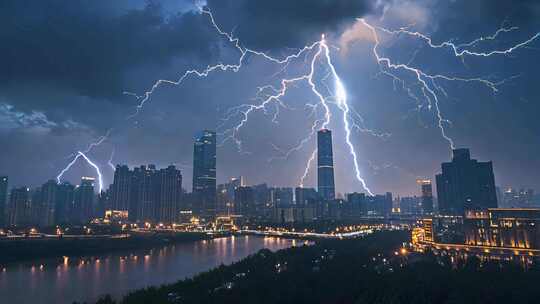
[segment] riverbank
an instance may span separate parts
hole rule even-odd
[[[151,286],[160,286],[164,284],[171,284],[185,278],[191,278],[199,274],[223,265],[229,265],[257,252],[264,248],[275,251],[293,246],[301,246],[304,242],[279,238],[248,236],[230,236],[197,241],[181,242],[156,248],[129,250],[122,250],[105,254],[89,255],[83,257],[42,259],[10,264],[0,271],[0,303],[9,303],[72,304],[75,300],[84,303],[94,303],[103,295],[108,294],[119,300],[130,292]]]
[[[361,263],[368,263],[370,271],[375,268],[387,271],[390,266],[390,259],[402,259],[393,254],[410,237],[408,232],[400,231],[386,231],[356,239],[339,240],[335,239],[320,239],[312,246],[300,246],[273,252],[264,249],[230,266],[222,266],[188,279],[182,280],[173,284],[139,290],[131,293],[118,302],[124,304],[153,303],[299,303],[334,303],[340,301],[324,301],[316,297],[324,291],[342,289],[335,286],[349,275],[351,269],[362,270]],[[110,297],[105,297],[96,303],[101,304],[117,303]],[[323,287],[323,281],[329,287]]]
[[[205,233],[193,232],[183,232],[167,233],[161,232],[159,233],[149,233],[145,234],[133,233],[120,235],[81,237],[41,238],[27,238],[5,239],[0,240],[0,265],[4,266],[13,263],[46,258],[56,258],[65,256],[70,257],[76,257],[109,253],[111,252],[161,247],[170,244],[203,240],[207,240],[214,237]]]
[[[540,296],[540,291],[536,286],[540,276],[540,270],[534,269],[525,272],[515,265],[504,263],[482,265],[472,259],[466,264],[454,268],[449,261],[439,260],[434,255],[411,253],[401,246],[411,238],[407,231],[381,231],[358,239],[338,240],[322,240],[311,246],[295,247],[274,252],[264,249],[230,266],[220,266],[191,278],[158,287],[151,287],[132,292],[117,302],[111,297],[103,297],[95,304],[190,303],[278,304],[301,303],[382,303],[443,303],[471,303],[475,304],[492,303],[535,303]]]

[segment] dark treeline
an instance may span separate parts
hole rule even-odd
[[[121,303],[126,304],[149,303],[347,303],[353,304],[368,303],[515,303],[538,303],[540,289],[536,287],[540,279],[540,271],[533,269],[525,271],[517,265],[492,263],[481,265],[477,259],[472,258],[457,267],[452,267],[449,261],[438,259],[431,255],[403,254],[398,252],[403,241],[408,241],[409,233],[396,231],[376,233],[363,239],[351,240],[332,240],[320,242],[315,245],[287,249],[274,253],[264,250],[230,266],[222,266],[193,278],[180,281],[175,284],[149,288],[133,292],[117,302],[108,297],[100,299],[97,304]]]

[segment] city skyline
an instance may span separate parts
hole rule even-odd
[[[283,25],[261,23],[265,18],[253,18],[252,11],[263,16],[277,8],[269,4],[252,7],[244,2],[234,5],[215,0],[198,2],[132,1],[95,5],[76,2],[67,5],[53,4],[46,10],[38,3],[22,8],[16,1],[6,6],[5,27],[16,30],[15,21],[32,30],[15,34],[20,39],[7,43],[25,55],[24,41],[35,41],[35,25],[56,16],[46,23],[53,29],[68,25],[72,37],[90,52],[81,54],[59,37],[43,38],[57,43],[44,43],[23,61],[1,59],[7,67],[0,77],[4,89],[0,101],[0,143],[4,157],[0,158],[0,174],[10,176],[11,185],[39,186],[44,181],[55,177],[75,159],[79,157],[60,179],[76,183],[83,175],[97,178],[95,169],[77,153],[88,151],[88,158],[100,168],[106,185],[111,183],[114,172],[110,164],[126,164],[131,167],[151,163],[163,168],[173,163],[184,172],[185,187],[191,188],[192,152],[187,148],[200,130],[212,129],[217,131],[217,179],[220,184],[232,176],[244,176],[253,184],[265,182],[278,186],[297,186],[316,145],[315,136],[309,137],[310,131],[325,127],[333,130],[336,192],[345,193],[365,190],[360,177],[374,193],[391,192],[408,196],[417,193],[416,178],[433,178],[440,162],[452,153],[449,145],[471,148],[477,157],[493,161],[497,185],[539,189],[540,181],[537,170],[540,147],[537,143],[538,125],[534,123],[537,110],[535,83],[537,77],[528,64],[536,57],[538,20],[533,17],[539,5],[530,0],[510,5],[503,1],[479,1],[474,5],[480,15],[461,15],[456,19],[455,12],[469,12],[462,0],[450,4],[421,2],[402,4],[383,1],[376,5],[367,1],[345,1],[333,16],[310,22],[306,19],[282,18],[292,11],[302,16],[324,15],[325,5],[303,10],[302,3],[285,3],[286,11],[271,16],[282,21]],[[311,80],[327,102],[332,116],[327,120],[316,95],[306,82],[300,83],[263,111],[259,109],[236,130],[251,101],[263,101],[279,88],[282,77],[305,75],[305,63],[317,59]],[[387,68],[383,55],[393,63],[404,61],[417,68],[471,81],[441,81],[428,87],[437,91],[438,100],[424,98],[413,75]],[[213,72],[206,77],[189,77],[180,85],[160,84],[155,90],[151,87],[159,79],[178,79],[179,74],[194,68],[200,71],[219,62],[234,64],[238,62],[238,52],[247,54],[242,69]],[[314,46],[313,52],[302,53],[302,58],[287,65],[287,69],[256,53],[263,51],[272,58],[286,58],[304,46]],[[101,30],[87,20],[102,20],[113,37],[96,35],[97,40],[77,31],[80,27],[99,34]],[[465,56],[454,56],[450,46],[429,47],[454,38],[459,51],[468,50]],[[316,186],[316,166],[311,162],[305,185]],[[141,39],[155,46],[127,50],[124,46]],[[48,54],[57,54],[66,61],[47,62]],[[89,60],[67,60],[74,57],[61,55],[66,51]],[[475,55],[489,53],[495,50],[509,50],[511,54]],[[395,30],[409,24],[416,24],[409,32]],[[412,34],[417,32],[433,38],[430,42]],[[153,94],[148,100],[140,98],[150,88]],[[87,71],[84,82],[79,76],[81,70]],[[471,27],[464,27],[461,19],[469,20]],[[350,126],[341,117],[346,111]],[[17,18],[28,13],[36,18]],[[265,31],[269,35],[256,35],[257,30]],[[230,42],[239,39],[240,49]],[[48,147],[35,153],[35,146]],[[291,24],[298,32],[286,31]],[[524,160],[531,165],[522,168]],[[226,36],[234,28],[234,36]],[[323,52],[316,57],[317,48]]]
[[[183,303],[285,304],[296,303],[441,303],[534,303],[540,295],[540,180],[540,59],[540,0],[0,0],[0,182],[0,303],[93,303],[100,304]]]

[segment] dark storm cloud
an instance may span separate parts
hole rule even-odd
[[[262,50],[279,49],[286,47],[301,47],[307,43],[319,40],[322,33],[333,32],[345,25],[354,22],[355,18],[363,16],[371,10],[373,1],[363,0],[279,0],[267,1],[237,0],[208,0],[208,6],[214,13],[218,22],[226,26],[225,30],[233,30],[234,34],[239,37],[246,46]]]
[[[216,51],[213,47],[214,34],[207,25],[202,27],[201,16],[193,12],[164,16],[159,4],[149,3],[141,9],[122,8],[120,4],[126,1],[63,1],[59,0],[45,1],[8,0],[0,2],[0,40],[3,46],[0,50],[0,85],[4,87],[30,83],[38,83],[42,86],[47,86],[74,91],[75,94],[93,97],[108,97],[122,93],[124,73],[138,65],[153,64],[161,65],[168,64],[174,57],[180,57],[206,61]]]

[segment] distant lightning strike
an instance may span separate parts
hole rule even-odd
[[[142,96],[127,91],[123,94],[137,97],[138,103],[135,112],[127,118],[130,119],[138,115],[155,91],[163,84],[179,86],[190,76],[205,78],[214,72],[223,71],[239,72],[248,56],[256,56],[282,67],[274,76],[280,75],[294,60],[311,57],[309,72],[296,77],[281,79],[279,87],[269,85],[259,88],[255,99],[261,102],[257,104],[242,104],[228,110],[221,126],[239,116],[239,123],[221,133],[224,137],[223,143],[229,140],[233,140],[242,153],[242,142],[238,136],[239,131],[244,127],[254,112],[262,111],[266,114],[270,105],[275,106],[272,121],[277,123],[280,108],[288,108],[282,100],[287,94],[288,88],[298,82],[306,82],[317,99],[317,104],[306,104],[312,108],[312,115],[319,109],[323,110],[323,118],[315,118],[309,134],[290,150],[283,153],[285,158],[304,147],[314,136],[318,128],[326,128],[330,123],[333,116],[329,105],[331,101],[322,94],[314,80],[317,64],[322,61],[330,71],[322,81],[328,91],[331,90],[323,81],[331,77],[334,82],[334,103],[341,112],[345,134],[345,140],[353,160],[356,179],[369,194],[373,195],[360,173],[357,154],[351,140],[351,130],[356,129],[382,138],[389,134],[378,134],[364,127],[362,116],[348,105],[346,89],[338,74],[332,61],[329,47],[323,34],[322,39],[300,49],[295,53],[281,59],[273,57],[265,53],[242,46],[239,39],[221,29],[216,22],[213,15],[209,10],[202,8],[200,13],[208,16],[212,25],[220,36],[225,37],[240,54],[237,62],[229,64],[219,63],[201,70],[195,69],[185,71],[177,80],[158,79]],[[466,56],[486,57],[509,54],[518,49],[524,47],[539,37],[540,32],[523,42],[506,49],[483,52],[469,50],[483,41],[494,40],[501,34],[515,31],[517,27],[502,27],[491,36],[481,37],[468,43],[456,44],[448,41],[437,44],[429,37],[420,33],[402,29],[392,31],[381,27],[372,26],[363,19],[358,19],[372,34],[375,42],[372,50],[380,69],[381,73],[392,78],[394,82],[399,82],[407,92],[408,96],[420,103],[420,99],[406,83],[406,82],[391,71],[406,71],[414,75],[422,97],[427,101],[430,109],[434,108],[441,135],[449,144],[451,148],[455,148],[454,140],[446,133],[446,126],[452,122],[444,118],[440,108],[438,93],[448,95],[444,89],[436,81],[455,81],[480,83],[495,92],[507,79],[497,82],[482,78],[469,78],[452,76],[441,74],[430,74],[412,65],[412,60],[405,64],[393,62],[391,58],[382,56],[379,52],[380,41],[377,31],[391,35],[406,35],[423,40],[431,49],[450,48],[455,56],[462,59]],[[57,177],[59,183],[63,174],[81,157],[97,170],[101,191],[103,186],[100,169],[80,150],[75,157]],[[316,155],[316,148],[309,157],[303,174],[299,184],[303,186]],[[101,143],[104,139],[89,146],[89,150]],[[113,168],[112,161],[114,150],[108,163]]]
[[[103,189],[103,178],[99,166],[89,159],[84,152],[78,151],[76,156],[75,157],[60,173],[57,177],[57,181],[59,184],[64,173],[65,173],[76,163],[78,159],[82,157],[87,163],[95,169],[97,174],[99,186],[99,192],[101,193]]]
[[[329,48],[323,35],[322,39],[304,47],[297,52],[282,59],[275,58],[263,52],[258,51],[243,47],[239,39],[224,31],[217,24],[211,11],[203,9],[200,11],[209,17],[212,25],[221,36],[225,37],[241,54],[236,64],[218,64],[210,66],[203,70],[189,70],[183,73],[179,79],[175,81],[163,79],[156,81],[152,87],[141,96],[128,92],[124,94],[135,95],[139,101],[136,111],[130,118],[138,115],[155,90],[163,84],[178,85],[182,84],[186,78],[192,75],[203,78],[215,71],[227,71],[238,72],[242,67],[246,56],[251,55],[259,56],[273,63],[283,66],[282,71],[294,60],[311,51],[317,49],[311,60],[309,73],[293,78],[280,80],[280,89],[269,85],[258,89],[260,93],[270,89],[273,93],[265,98],[257,97],[263,101],[258,104],[246,104],[235,107],[224,120],[227,121],[237,115],[241,116],[240,122],[230,129],[224,132],[225,137],[224,141],[233,140],[242,153],[242,141],[237,137],[238,133],[248,121],[251,113],[261,110],[266,111],[268,106],[274,103],[278,104],[272,120],[275,122],[279,112],[279,106],[284,106],[281,100],[287,93],[289,86],[297,82],[306,80],[324,110],[324,119],[315,121],[308,136],[301,141],[299,145],[290,150],[287,155],[298,150],[311,139],[316,132],[316,125],[320,122],[320,128],[326,128],[329,124],[332,116],[327,100],[317,87],[314,80],[314,76],[316,69],[316,64],[322,57],[331,68],[332,75],[335,80],[338,91],[338,106],[344,113],[343,119],[346,131],[346,140],[353,158],[357,178],[368,193],[372,194],[360,174],[356,152],[350,140],[351,131],[349,122],[350,116],[346,97],[346,93],[342,84],[331,61]],[[302,186],[312,161],[314,153],[312,153],[301,181]]]
[[[115,170],[116,172],[116,168],[114,164],[113,163],[113,159],[115,154],[115,150],[114,147],[111,153],[111,155],[107,163],[114,173]]]
[[[380,27],[373,26],[368,23],[362,17],[359,21],[371,31],[373,38],[375,42],[372,51],[381,69],[381,73],[389,76],[395,81],[401,82],[405,89],[405,81],[394,74],[389,70],[399,70],[411,72],[415,77],[420,86],[422,94],[430,107],[434,107],[438,122],[437,124],[442,136],[449,144],[451,149],[455,148],[454,140],[448,135],[445,126],[452,123],[448,119],[444,118],[439,105],[439,98],[436,91],[440,91],[443,95],[447,95],[443,88],[437,84],[436,80],[471,82],[476,82],[484,85],[490,89],[495,93],[498,91],[498,87],[510,79],[517,77],[516,75],[498,82],[494,82],[483,78],[468,78],[451,76],[439,74],[430,74],[419,68],[411,66],[409,61],[407,64],[395,63],[388,57],[381,56],[379,52],[380,41],[377,30],[387,34],[394,35],[402,34],[418,38],[424,41],[430,48],[435,49],[448,48],[452,50],[455,57],[463,58],[465,56],[486,57],[509,54],[520,48],[524,47],[540,37],[540,33],[537,33],[525,41],[504,49],[481,52],[473,51],[466,48],[474,46],[483,41],[496,39],[500,34],[515,31],[518,27],[503,27],[497,30],[494,35],[478,38],[468,43],[457,45],[449,41],[446,41],[438,44],[434,43],[431,38],[423,34],[402,28],[398,30],[390,30]],[[418,101],[418,97],[412,93],[411,89],[407,87],[408,95]]]
[[[91,152],[94,148],[100,145],[109,138],[111,130],[109,129],[104,136],[101,137],[96,141],[89,144],[86,150],[82,151],[78,151],[78,152],[69,156],[69,157],[73,157],[72,161],[64,168],[61,171],[56,178],[58,183],[60,183],[63,176],[77,161],[81,158],[87,162],[91,166],[95,169],[100,187],[100,193],[103,188],[103,180],[101,172],[99,166],[88,157],[87,154]]]
[[[293,83],[301,81],[307,81],[312,92],[314,93],[324,110],[324,119],[315,121],[308,136],[303,139],[298,145],[294,147],[285,154],[285,158],[291,153],[298,150],[310,140],[316,132],[318,123],[322,122],[320,128],[327,128],[332,118],[332,113],[328,104],[327,100],[319,90],[315,82],[314,78],[317,62],[323,60],[329,68],[332,76],[335,82],[337,105],[343,113],[343,122],[346,134],[345,139],[350,151],[353,161],[355,172],[355,176],[365,190],[371,195],[373,194],[362,177],[360,172],[357,154],[351,141],[350,110],[347,100],[347,96],[345,88],[335,69],[331,59],[329,47],[323,35],[321,40],[311,46],[318,46],[317,50],[313,56],[311,61],[309,73],[295,78],[281,80],[281,85],[280,89],[272,88],[276,94],[270,95],[258,105],[249,105],[248,110],[242,113],[243,117],[241,121],[233,130],[231,137],[236,138],[235,135],[245,124],[248,120],[250,113],[256,110],[264,109],[271,101],[278,101],[286,95],[288,87]],[[311,165],[314,160],[316,154],[314,151],[308,161],[300,182],[300,186],[303,186]]]

